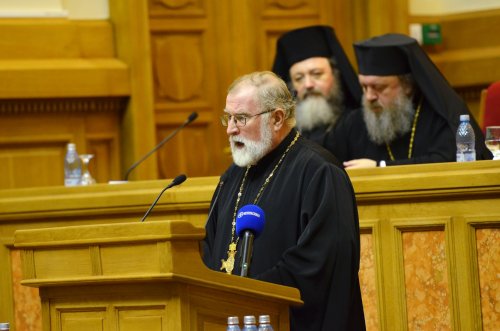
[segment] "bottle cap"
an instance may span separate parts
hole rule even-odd
[[[469,121],[470,119],[469,115],[467,114],[463,114],[465,115],[460,115],[460,121]]]
[[[255,316],[251,315],[246,315],[248,316],[244,316],[244,323],[245,325],[252,324],[256,324],[256,320]]]
[[[76,147],[75,143],[68,143],[67,145],[67,149],[70,150],[75,150],[76,148]]]
[[[10,330],[10,324],[8,323],[0,323],[0,330]]]
[[[259,324],[269,324],[270,322],[270,316],[268,315],[260,315],[259,318]]]
[[[228,316],[227,323],[229,325],[237,325],[239,324],[239,320],[238,316],[230,316],[229,318]]]

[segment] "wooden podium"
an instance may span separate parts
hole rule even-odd
[[[155,221],[144,223],[126,223],[76,226],[16,231],[14,245],[21,250],[23,265],[23,285],[39,287],[42,306],[42,316],[43,330],[86,331],[105,331],[225,330],[227,317],[234,315],[239,316],[241,322],[244,315],[269,314],[275,330],[289,330],[289,305],[301,305],[299,290],[292,288],[213,271],[205,267],[201,260],[199,252],[199,241],[204,237],[204,230],[193,226],[186,221]]]

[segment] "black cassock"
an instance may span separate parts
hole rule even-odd
[[[476,160],[483,160],[492,159],[492,154],[486,147],[482,132],[463,99],[459,96],[416,40],[405,35],[399,34],[386,34],[355,43],[354,47],[358,64],[359,74],[369,76],[394,76],[410,74],[414,83],[415,96],[413,101],[416,106],[422,99],[422,108],[419,116],[413,143],[412,155],[408,159],[408,152],[410,141],[410,133],[397,138],[390,146],[395,159],[391,162],[385,144],[377,145],[369,140],[363,119],[361,109],[348,114],[343,126],[337,125],[332,143],[334,144],[333,153],[342,161],[363,158],[369,158],[377,161],[384,160],[389,165],[427,163],[436,162],[454,162],[456,158],[456,148],[455,135],[460,122],[460,115],[468,114],[475,132],[475,138]]]
[[[338,166],[334,157],[324,149],[303,137],[299,137],[282,162],[256,204],[264,210],[266,220],[263,232],[255,239],[249,277],[278,284],[295,287],[300,290],[304,306],[291,309],[291,330],[365,330],[365,325],[358,276],[360,253],[359,222],[353,189],[347,174]],[[226,259],[231,236],[233,215],[237,195],[246,169],[232,165],[223,176],[225,183],[221,186],[216,204],[206,226],[206,236],[204,244],[204,262],[211,269],[220,271],[221,259]],[[247,204],[252,204],[260,188],[294,137],[297,131],[293,130],[284,141],[249,171],[238,208]],[[241,240],[240,239],[233,274],[240,275]]]
[[[370,140],[363,118],[363,113],[361,108],[346,115],[343,121],[338,124],[328,147],[341,162],[355,159],[366,158],[377,161],[384,160],[389,165],[418,164],[440,162],[456,162],[456,151],[455,132],[448,121],[430,107],[432,106],[424,101],[418,118],[412,145],[412,156],[408,158],[411,136],[411,132],[396,138],[389,146],[395,159],[391,161],[386,144],[377,145]],[[490,159],[483,143],[476,145],[476,160]]]
[[[310,130],[304,130],[300,131],[301,135],[310,140],[315,142],[325,148],[336,156],[340,160],[335,153],[337,152],[335,142],[336,137],[335,137],[338,126],[343,126],[343,121],[348,118],[351,113],[356,111],[356,109],[348,108],[344,108],[340,115],[333,124],[323,125],[314,128]]]
[[[317,127],[310,130],[305,130],[301,131],[301,135],[306,138],[317,143],[318,144],[326,148],[325,145],[326,145],[328,141],[332,139],[333,129],[334,125],[322,125],[319,127]]]
[[[410,164],[440,162],[450,162],[455,161],[456,155],[455,133],[451,129],[445,119],[430,109],[428,104],[423,103],[419,116],[416,127],[412,149],[412,157],[408,159],[411,132],[396,138],[389,146],[394,156],[395,160],[391,161],[385,144],[378,145],[374,143],[369,139],[367,130],[363,118],[363,113],[361,108],[349,114],[345,119],[336,129],[332,142],[336,147],[331,148],[340,161],[345,161],[362,158],[368,158],[376,161],[385,160],[387,165]]]

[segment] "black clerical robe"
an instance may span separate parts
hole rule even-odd
[[[446,120],[435,111],[431,109],[428,103],[424,102],[422,106],[416,127],[412,150],[412,156],[408,159],[408,153],[410,145],[411,132],[397,138],[392,142],[389,145],[395,160],[391,161],[386,144],[377,145],[370,140],[363,117],[363,113],[361,108],[347,115],[345,119],[336,128],[333,141],[335,146],[331,149],[340,161],[347,161],[355,159],[366,158],[378,161],[385,160],[387,165],[396,165],[441,162],[454,162],[456,159],[456,151],[455,134]]]
[[[475,132],[475,138],[476,160],[483,160],[492,159],[492,154],[486,147],[483,134],[463,99],[459,96],[416,40],[403,34],[396,34],[390,33],[354,43],[354,47],[360,75],[389,76],[411,74],[417,94],[415,101],[423,98],[423,111],[416,129],[414,151],[411,158],[408,158],[408,149],[410,134],[403,136],[390,144],[396,161],[389,161],[389,153],[382,151],[387,149],[385,145],[377,146],[367,139],[366,129],[359,112],[349,136],[343,135],[337,139],[336,144],[348,144],[352,147],[347,148],[348,155],[342,153],[343,145],[337,154],[344,161],[356,158],[370,158],[378,161],[385,160],[387,164],[402,164],[456,161],[456,150],[455,135],[460,123],[460,115],[469,114],[470,122]]]
[[[254,241],[253,254],[248,277],[279,284],[295,287],[300,290],[304,306],[291,309],[291,330],[365,330],[365,325],[358,276],[360,253],[359,224],[354,194],[348,175],[336,163],[335,158],[319,145],[300,137],[288,153],[256,203],[254,199],[265,180],[295,136],[297,131],[293,130],[282,143],[250,169],[238,208],[247,204],[256,204],[264,210],[266,219],[263,232]],[[224,183],[214,195],[218,197],[206,226],[206,237],[204,243],[204,262],[211,269],[220,270],[222,259],[227,259],[227,253],[232,233],[232,223],[236,199],[246,169],[232,165],[223,176]],[[240,275],[241,239],[238,244],[234,274]]]
[[[320,145],[335,155],[335,143],[334,145],[335,137],[335,130],[338,125],[347,117],[347,114],[354,111],[353,109],[344,109],[336,120],[333,124],[324,125],[314,128],[310,130],[304,130],[300,131],[302,136]]]
[[[333,129],[334,125],[330,124],[331,125],[322,125],[319,127],[314,128],[310,130],[301,130],[301,135],[306,138],[317,143],[318,144],[324,147],[331,138],[332,140],[331,136],[333,133]]]

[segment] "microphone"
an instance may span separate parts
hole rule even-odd
[[[175,130],[169,135],[166,137],[159,143],[150,151],[140,159],[133,164],[133,165],[129,167],[125,174],[124,179],[126,182],[128,179],[128,177],[132,170],[133,170],[142,162],[147,158],[153,153],[155,152],[174,136],[182,129],[193,121],[198,117],[198,113],[194,112],[189,115],[189,116],[184,123]]]
[[[216,189],[216,192],[215,197],[212,204],[207,217],[207,223],[208,221],[212,215],[214,209],[219,197],[219,195],[221,191],[225,181],[228,175],[226,171],[220,178],[219,183]]]
[[[187,179],[186,175],[182,174],[173,179],[171,183],[162,190],[155,200],[151,205],[144,215],[141,220],[142,223],[150,213],[154,207],[157,203],[163,193],[168,189],[174,186],[180,185],[182,183]]]
[[[236,232],[239,237],[243,239],[241,259],[241,271],[240,275],[244,277],[248,276],[253,249],[253,240],[260,235],[263,229],[265,221],[265,215],[263,210],[256,205],[245,205],[238,210],[236,221]]]

